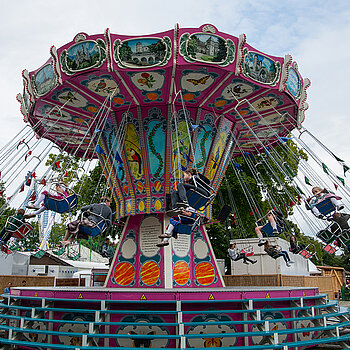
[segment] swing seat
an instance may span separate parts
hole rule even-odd
[[[312,254],[306,250],[302,250],[301,252],[300,250],[300,255],[304,257],[306,259],[308,259],[314,255]]]
[[[273,229],[270,223],[268,223],[264,225],[261,230],[263,232],[268,236],[271,237],[276,235],[273,233]],[[278,233],[277,235],[281,234],[283,230],[283,227],[277,225],[277,229]]]
[[[232,207],[228,205],[225,204],[221,209],[221,210],[216,219],[222,223],[224,223],[229,215],[232,211]]]
[[[324,250],[328,253],[332,255],[336,252],[337,249],[329,244],[327,244],[327,245],[323,247],[323,251]]]
[[[326,198],[326,199],[315,205],[315,206],[322,215],[327,216],[337,210],[336,209],[336,208],[329,198]]]
[[[1,251],[5,253],[6,254],[11,254],[12,252],[6,244],[2,244],[1,247]]]
[[[298,253],[306,259],[309,259],[310,258],[316,254],[316,249],[314,244],[309,244]],[[310,247],[313,247],[314,253],[310,252]]]
[[[181,234],[185,234],[189,235],[198,227],[199,221],[199,216],[196,218],[189,217],[182,215],[178,215],[180,219],[180,222],[175,226],[174,231],[177,233]],[[185,221],[186,223],[181,222],[181,221]]]
[[[327,244],[331,243],[337,238],[331,231],[326,228],[326,229],[320,231],[316,234],[316,238],[317,237],[325,243]]]
[[[90,227],[82,225],[79,226],[79,233],[83,234],[88,236],[95,237],[101,234],[106,230],[108,226],[105,220],[103,219],[96,224],[96,225],[92,227]]]
[[[200,210],[201,208],[205,209],[211,202],[214,198],[214,197],[215,196],[210,194],[213,193],[213,188],[208,184],[198,177],[199,176],[194,175],[193,177],[194,185],[196,187],[188,189],[186,192],[187,199],[189,206],[197,210]]]
[[[181,223],[177,225],[176,230],[175,228],[176,233],[182,234],[186,234],[190,235],[197,227],[199,225],[195,222],[192,224],[183,224]]]
[[[204,208],[210,203],[211,197],[212,196],[206,196],[195,189],[188,189],[186,193],[188,204],[193,208],[197,210],[201,210],[199,209]]]
[[[245,247],[242,249],[242,253],[244,253],[246,257],[253,256],[254,254],[253,248],[252,246],[249,246]]]
[[[339,240],[342,245],[347,249],[349,247],[350,243],[350,230],[343,230],[341,234],[338,237]]]
[[[190,235],[193,231],[193,225],[179,224],[178,223],[176,230],[177,233],[181,234],[185,234]]]
[[[33,227],[28,223],[20,220],[13,216],[11,216],[7,219],[6,226],[6,232],[11,235],[11,236],[16,238],[21,239],[26,235],[33,230]]]
[[[61,199],[56,199],[52,198],[49,196],[45,196],[44,203],[44,205],[47,209],[61,214],[72,210],[77,207],[78,203],[78,198],[76,194],[71,195]]]
[[[271,258],[276,259],[280,257],[280,252],[276,250],[277,251],[274,251],[269,254],[268,254]]]
[[[89,211],[85,211],[81,216],[81,221],[85,215],[89,216],[87,215],[91,214],[94,216],[99,218],[99,220],[95,225],[90,227],[83,224],[79,225],[79,234],[87,235],[88,236],[95,237],[103,233],[111,224],[110,220],[109,220],[105,218],[101,215]]]

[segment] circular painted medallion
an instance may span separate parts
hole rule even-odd
[[[114,273],[114,278],[117,284],[122,286],[126,286],[130,284],[134,279],[135,275],[135,270],[133,266],[129,263],[127,262],[123,262],[118,264],[115,268]]]
[[[158,265],[153,261],[147,261],[142,265],[140,273],[141,280],[147,285],[149,286],[155,284],[158,280],[160,275],[160,271]]]
[[[208,262],[200,262],[195,268],[195,275],[198,282],[202,285],[207,286],[205,285],[209,285],[214,282],[215,276],[215,271],[213,265]]]
[[[188,282],[190,274],[190,270],[188,264],[184,261],[177,261],[175,265],[173,271],[173,277],[175,282],[180,285],[184,285]]]

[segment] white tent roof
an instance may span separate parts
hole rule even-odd
[[[308,269],[311,275],[312,274],[320,274],[322,273],[310,259],[308,259]]]
[[[69,249],[72,253],[74,256],[73,252],[77,252],[76,253],[80,252],[80,255],[79,262],[87,262],[96,264],[97,263],[101,263],[103,265],[108,264],[109,260],[108,259],[103,257],[98,253],[94,251],[89,249],[88,247],[81,245],[80,244],[80,248],[78,243],[77,243],[70,245]],[[63,256],[58,256],[53,253],[54,250],[51,249],[47,251],[47,252],[56,256],[74,266],[74,261],[70,260],[71,259],[66,259],[66,254],[62,255]]]
[[[85,261],[78,261],[80,260],[75,261],[68,259],[62,259],[62,260],[71,265],[80,269],[87,269],[98,268],[107,269],[110,267],[104,263],[93,262]]]

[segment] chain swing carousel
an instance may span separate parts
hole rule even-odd
[[[104,288],[14,288],[3,303],[5,324],[0,326],[5,331],[0,339],[3,348],[83,349],[147,347],[158,348],[199,348],[214,347],[245,349],[291,349],[329,342],[338,342],[346,347],[347,336],[339,333],[348,322],[347,313],[315,288],[225,287],[203,223],[203,218],[211,218],[211,202],[218,190],[232,158],[245,152],[255,154],[270,151],[295,128],[300,128],[307,108],[306,93],[309,81],[301,77],[296,64],[288,54],[285,58],[269,56],[247,45],[245,34],[238,38],[218,31],[212,24],[198,28],[179,28],[161,33],[132,37],[113,34],[107,29],[104,34],[92,35],[80,33],[69,43],[58,49],[50,47],[51,58],[34,72],[23,71],[24,92],[18,95],[24,119],[38,137],[50,141],[62,150],[86,160],[98,158],[116,204],[116,219],[125,221],[124,229],[107,278]],[[210,180],[209,195],[204,197],[196,187],[190,202],[200,219],[164,249],[158,246],[159,238],[170,221],[166,213],[170,194],[182,180],[182,172],[187,168],[196,168]]]

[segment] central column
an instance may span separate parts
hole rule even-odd
[[[164,232],[169,221],[168,217],[161,213],[153,214],[137,215],[128,217],[105,284],[107,288],[133,287],[138,288],[180,288],[223,287],[224,284],[215,259],[205,228],[201,226],[193,231],[191,235],[179,234],[177,239],[172,238],[169,245],[161,248],[156,245],[161,240],[157,237]]]

